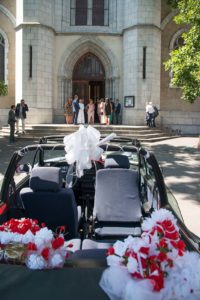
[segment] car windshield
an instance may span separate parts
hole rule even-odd
[[[66,153],[64,149],[59,149],[54,148],[50,149],[45,149],[45,152],[44,150],[43,155],[44,163],[50,162],[54,162],[61,161],[65,160],[65,155]]]

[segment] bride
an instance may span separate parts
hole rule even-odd
[[[85,119],[84,110],[85,108],[84,103],[84,99],[79,99],[79,110],[77,122],[79,124],[85,124]]]

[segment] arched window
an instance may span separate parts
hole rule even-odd
[[[183,46],[184,44],[184,40],[182,36],[178,36],[175,40],[174,42],[173,49],[174,50],[178,49],[178,48]]]
[[[74,67],[72,79],[73,79],[73,85],[72,89],[74,94],[72,95],[77,94],[87,102],[84,103],[87,103],[88,99],[95,99],[105,97],[105,71],[103,65],[97,56],[92,53],[88,52],[80,58],[77,62]]]
[[[71,25],[81,26],[85,25],[96,26],[108,26],[109,10],[109,0],[71,0]]]
[[[104,68],[101,62],[95,55],[91,53],[87,53],[87,54],[80,58],[76,64],[74,68],[73,75],[73,79],[76,80],[104,80],[105,78],[105,73]]]
[[[187,30],[184,28],[182,28],[176,32],[173,36],[170,42],[169,49],[171,51],[175,50],[183,46],[184,46],[184,40],[182,36],[182,34]],[[173,86],[171,83],[172,77],[173,79],[173,74],[172,69],[169,73],[170,81],[170,87],[175,87],[176,89],[176,86]]]
[[[0,35],[0,80],[5,81],[5,40],[1,34]]]

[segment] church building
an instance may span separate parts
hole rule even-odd
[[[122,105],[122,125],[145,125],[145,104],[150,101],[159,108],[160,112],[157,123],[164,128],[170,128],[188,134],[198,134],[200,125],[200,99],[196,100],[194,104],[183,102],[180,88],[171,86],[170,82],[172,74],[164,69],[164,63],[169,57],[169,51],[183,45],[181,35],[186,29],[172,21],[177,10],[172,10],[165,0],[0,0],[0,80],[4,80],[8,87],[8,96],[0,96],[0,125],[7,124],[7,118],[9,107],[24,98],[29,107],[27,123],[39,124],[44,123],[64,123],[63,108],[66,99],[76,94],[87,102],[89,98],[95,99],[103,97],[118,99]]]

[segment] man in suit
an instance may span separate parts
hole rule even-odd
[[[15,114],[15,105],[11,105],[11,108],[8,114],[8,123],[10,126],[10,143],[14,143],[15,141],[14,135],[15,127],[15,121],[16,123]]]
[[[118,99],[116,99],[115,114],[116,124],[119,124],[119,118],[121,111],[121,104],[120,104]]]
[[[79,110],[80,108],[78,99],[78,95],[76,95],[75,94],[74,99],[72,103],[73,107],[73,113],[74,115],[73,122],[76,126],[77,125],[77,121]]]
[[[15,110],[16,122],[16,134],[20,133],[19,132],[19,121],[21,118],[22,126],[22,133],[25,134],[25,126],[26,112],[29,110],[27,104],[25,104],[25,100],[23,98],[20,103],[18,103]]]

